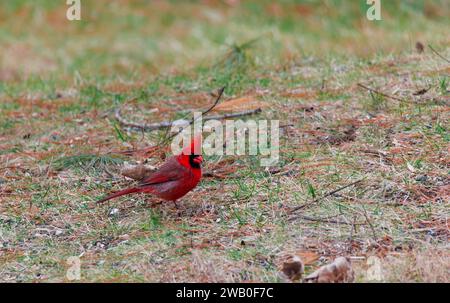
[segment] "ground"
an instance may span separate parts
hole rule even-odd
[[[67,21],[65,1],[3,1],[0,5],[0,255],[0,282],[70,282],[71,257],[80,257],[81,282],[153,281],[158,282],[285,281],[279,271],[287,255],[299,255],[306,264],[306,275],[340,255],[350,258],[358,281],[449,282],[449,124],[449,93],[450,53],[448,1],[383,1],[382,21],[367,21],[365,1],[313,1],[273,3],[269,1],[208,1],[185,4],[169,1],[91,1],[82,3],[82,21]],[[247,100],[254,100],[263,112],[244,118],[281,120],[280,163],[269,169],[259,166],[259,156],[239,156],[205,157],[205,177],[197,188],[182,199],[178,208],[148,196],[124,197],[99,206],[94,202],[107,193],[133,183],[119,173],[124,164],[147,163],[158,167],[170,152],[167,146],[152,149],[166,133],[162,131],[137,132],[124,128],[113,116],[118,105],[128,120],[153,122],[183,117],[194,109],[206,109],[213,101],[214,91],[225,85],[224,102],[233,100],[239,109],[247,109]],[[309,205],[292,214],[293,207]]]

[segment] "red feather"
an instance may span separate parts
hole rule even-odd
[[[110,195],[98,201],[100,203],[124,195],[139,192],[153,194],[165,200],[175,201],[183,196],[196,187],[200,180],[202,175],[200,165],[202,161],[202,157],[198,155],[194,155],[194,150],[199,147],[201,152],[201,137],[195,137],[190,146],[184,149],[180,155],[171,157],[155,172],[140,182],[136,187],[125,189]]]
[[[122,190],[108,196],[102,199],[97,201],[97,203],[101,203],[117,197],[124,195],[141,191],[141,189],[135,188],[129,188]]]

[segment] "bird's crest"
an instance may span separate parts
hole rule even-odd
[[[196,135],[191,141],[190,146],[183,147],[182,154],[187,155],[201,155],[202,153],[202,135],[200,134],[201,135]]]

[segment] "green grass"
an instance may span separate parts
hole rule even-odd
[[[74,168],[89,168],[103,166],[113,165],[117,165],[123,163],[123,160],[120,158],[106,155],[102,155],[80,154],[81,155],[68,156],[57,159],[54,163],[54,167],[58,170]]]

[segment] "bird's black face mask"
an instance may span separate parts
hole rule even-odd
[[[200,168],[201,166],[202,160],[203,160],[202,156],[198,155],[192,155],[194,154],[190,155],[189,156],[189,162],[191,167],[194,168]]]

